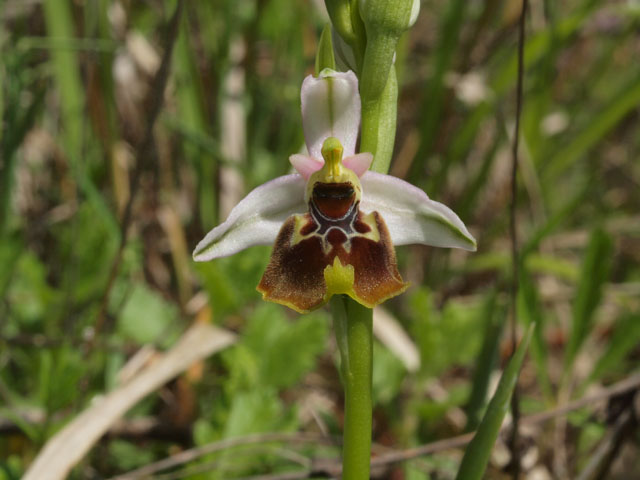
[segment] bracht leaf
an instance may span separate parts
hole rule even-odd
[[[336,70],[336,64],[334,54],[334,48],[332,43],[331,30],[330,24],[326,24],[321,35],[315,61],[315,73],[317,77],[323,69],[327,68]]]

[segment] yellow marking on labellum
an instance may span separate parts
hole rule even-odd
[[[362,214],[361,221],[369,226],[371,230],[368,232],[361,234],[357,234],[376,243],[380,241],[380,233],[377,227],[376,220],[375,216],[373,212],[366,214]]]
[[[328,301],[333,294],[346,294],[352,297],[356,295],[353,290],[355,276],[354,271],[354,267],[351,265],[343,265],[338,257],[336,255],[332,265],[327,265],[324,270],[323,274],[326,286],[326,292],[324,296],[324,302]]]
[[[308,224],[308,218],[304,215],[293,215],[295,220],[293,233],[291,239],[291,246],[295,245],[302,241],[310,235],[313,235],[313,233],[305,235],[303,235],[302,231],[303,227]]]

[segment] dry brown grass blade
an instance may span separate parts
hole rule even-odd
[[[191,364],[227,347],[235,342],[235,334],[206,324],[195,324],[187,331],[173,348],[142,370],[124,385],[108,394],[80,414],[70,423],[47,442],[26,473],[22,480],[53,480],[65,478],[69,472],[107,431],[114,424],[131,408],[143,398],[188,368]]]

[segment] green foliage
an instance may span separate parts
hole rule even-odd
[[[141,466],[152,461],[154,457],[152,452],[145,448],[136,446],[128,442],[120,440],[115,440],[109,444],[108,453],[111,461],[120,468],[126,470],[130,470]]]
[[[421,356],[422,374],[429,376],[437,376],[446,368],[451,365],[469,364],[477,353],[481,340],[480,336],[464,334],[475,329],[482,311],[482,307],[477,305],[466,305],[455,302],[449,303],[439,312],[433,303],[433,295],[427,288],[422,288],[410,293],[411,322],[412,334],[417,342]]]
[[[229,438],[254,433],[273,431],[282,428],[283,406],[273,390],[269,389],[259,390],[239,393],[234,396],[227,421],[224,429],[223,438]]]
[[[242,305],[256,297],[255,287],[261,278],[265,264],[268,260],[269,250],[259,247],[250,251],[242,252],[234,256],[222,259],[214,263],[199,263],[196,267],[201,277],[203,284],[209,295],[213,310],[215,315],[224,315],[238,310]]]
[[[260,306],[251,314],[247,324],[242,342],[237,346],[223,355],[230,372],[230,384],[232,389],[248,389],[257,386],[271,386],[279,389],[291,387],[299,381],[306,372],[313,368],[317,357],[325,349],[330,318],[324,313],[315,313],[303,316],[293,323],[287,320],[281,307],[266,304]]]
[[[14,313],[17,326],[29,330],[43,329],[45,325],[46,314],[53,303],[57,293],[47,284],[47,277],[48,273],[45,267],[36,256],[29,252],[16,256],[16,262],[7,293],[7,299],[15,306]]]
[[[377,344],[374,344],[372,382],[372,395],[374,405],[384,405],[388,404],[395,399],[400,392],[402,383],[406,375],[406,369],[400,360],[389,351]]]
[[[177,332],[176,330],[177,310],[175,306],[165,301],[156,293],[143,284],[138,284],[133,286],[118,318],[118,332],[123,338],[135,341],[140,344],[151,343],[158,343],[165,346],[175,341]]]

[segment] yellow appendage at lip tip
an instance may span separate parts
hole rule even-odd
[[[373,308],[375,305],[365,301],[357,295],[353,288],[355,279],[355,271],[353,265],[343,265],[338,257],[336,256],[332,265],[326,266],[323,272],[326,286],[326,292],[324,296],[324,303],[328,302],[333,295],[345,294],[368,308]]]
[[[353,294],[353,287],[355,278],[354,267],[351,265],[343,265],[338,257],[336,256],[332,265],[327,265],[323,271],[326,287],[325,300],[328,300],[333,294]]]

